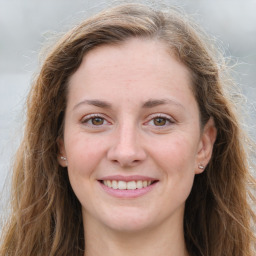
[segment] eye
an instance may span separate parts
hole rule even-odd
[[[146,125],[149,125],[154,127],[163,128],[169,127],[171,125],[175,123],[175,120],[168,115],[162,114],[156,114],[158,115],[154,115],[149,117],[149,121],[146,122]]]
[[[154,125],[159,126],[164,126],[167,122],[166,118],[160,117],[156,117],[158,118],[154,118],[153,121]]]
[[[91,118],[91,123],[94,125],[102,125],[104,123],[104,119],[100,117],[93,117],[95,118]]]
[[[93,127],[98,126],[102,126],[110,123],[103,117],[97,114],[91,114],[86,116],[82,119],[82,121],[81,122],[86,125],[89,126]]]

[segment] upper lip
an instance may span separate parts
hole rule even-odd
[[[117,175],[110,175],[112,176],[107,176],[103,177],[100,179],[99,180],[108,180],[125,181],[127,182],[132,181],[155,181],[158,179],[146,176],[136,175],[127,176]]]

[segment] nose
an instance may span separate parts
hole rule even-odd
[[[141,139],[138,131],[136,131],[136,128],[120,127],[116,133],[115,133],[112,146],[109,149],[107,155],[108,160],[109,160],[121,166],[122,167],[132,167],[137,165],[145,160],[147,155],[141,143],[140,144]]]

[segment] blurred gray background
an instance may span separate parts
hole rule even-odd
[[[112,5],[117,1],[83,0],[4,0],[0,0],[0,200],[0,211],[8,197],[10,178],[10,164],[22,134],[22,125],[24,118],[24,104],[33,73],[38,69],[38,55],[41,48],[52,33],[65,31],[78,21],[108,6]],[[256,122],[255,112],[256,84],[256,0],[188,0],[170,1],[157,1],[164,4],[175,4],[182,7],[196,19],[209,34],[214,36],[220,43],[226,56],[231,56],[238,64],[235,68],[235,78],[244,93],[248,98],[246,104],[250,112],[247,123],[251,134],[256,134],[254,130]],[[146,3],[146,1],[122,1],[126,2],[135,2]]]

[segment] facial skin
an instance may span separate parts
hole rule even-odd
[[[75,193],[82,206],[83,217],[85,225],[85,233],[89,233],[87,229],[99,234],[106,231],[127,234],[145,234],[155,230],[161,230],[162,237],[171,232],[181,240],[183,236],[183,217],[185,202],[190,192],[195,175],[203,171],[197,167],[200,163],[206,166],[211,156],[212,147],[217,133],[211,119],[201,131],[198,106],[192,92],[190,74],[187,68],[170,54],[164,44],[155,40],[132,39],[117,46],[105,45],[92,50],[85,56],[79,68],[70,79],[64,130],[64,137],[60,144],[60,155],[65,156],[68,160],[59,159],[60,165],[68,167],[68,171],[70,182]],[[143,194],[134,196],[129,194],[110,194],[100,181],[116,175],[132,180],[132,176],[138,176],[155,181],[151,188]]]

